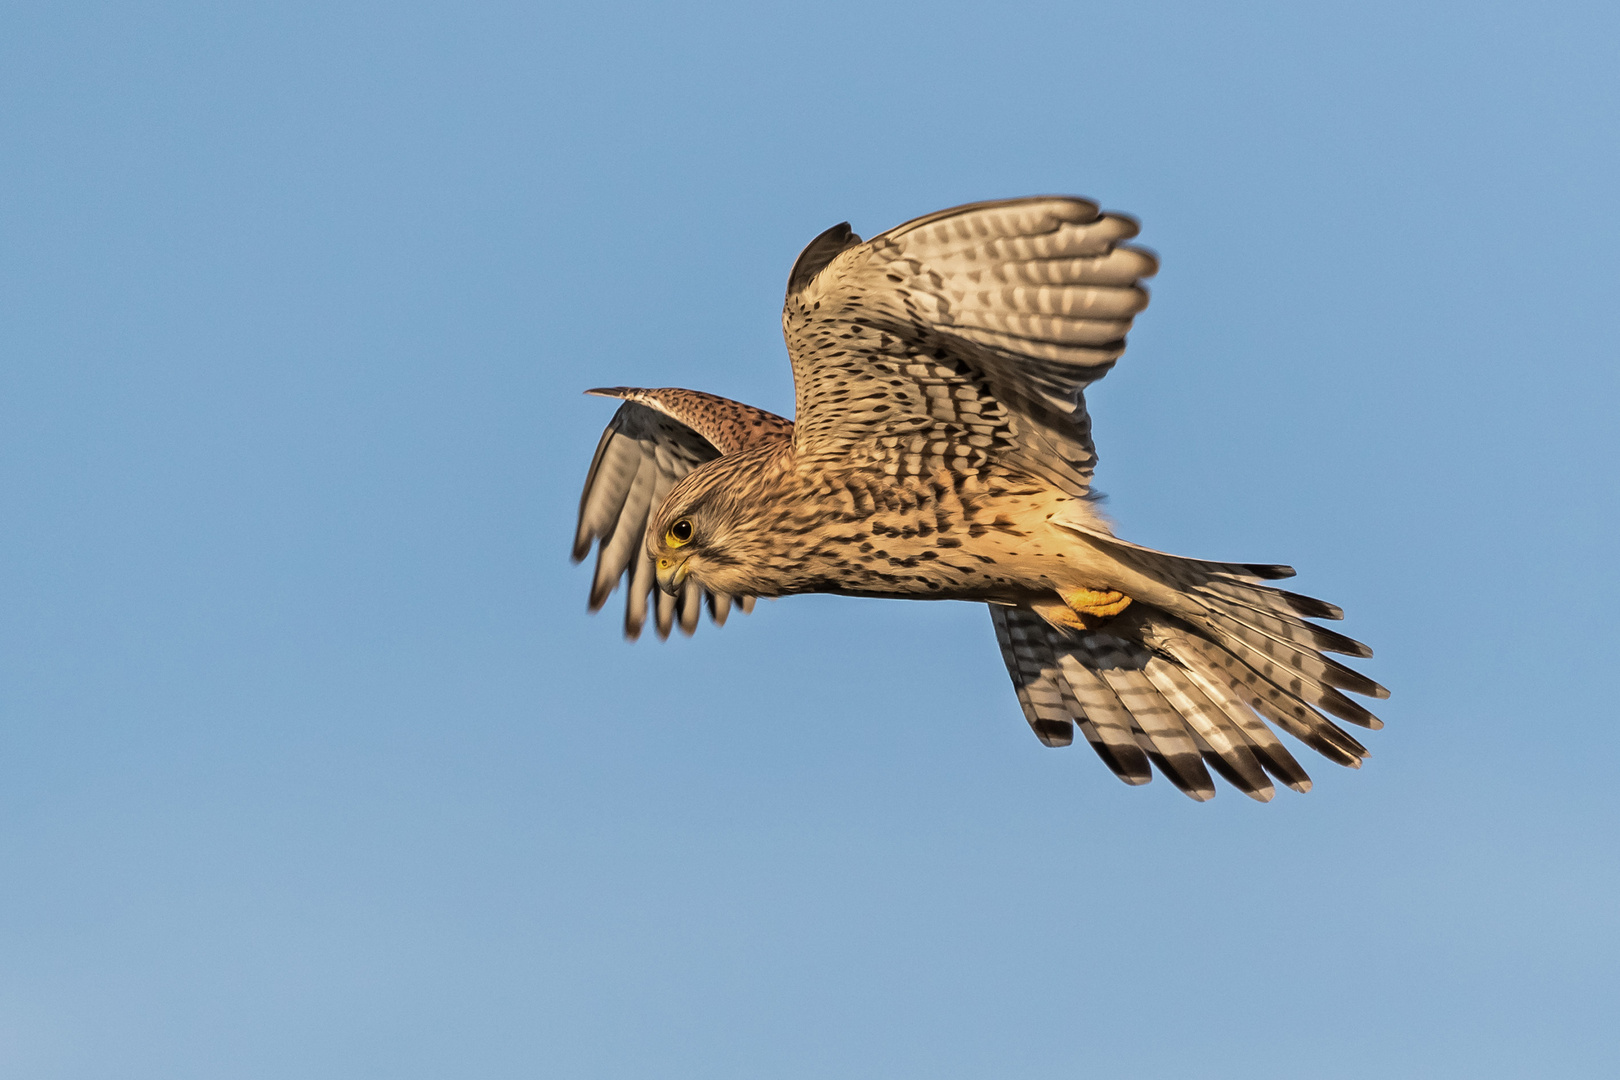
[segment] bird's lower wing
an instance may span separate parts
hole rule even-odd
[[[1080,632],[1058,629],[1028,610],[989,606],[1001,649],[1023,710],[1036,735],[1048,746],[1069,745],[1076,724],[1105,764],[1127,784],[1149,783],[1154,765],[1181,790],[1200,802],[1213,797],[1216,791],[1206,763],[1252,798],[1269,802],[1275,791],[1269,775],[1302,792],[1310,787],[1310,778],[1267,726],[1227,688],[1225,679],[1107,631]]]
[[[1091,539],[1128,568],[1166,587],[1174,609],[1139,601],[1091,631],[1055,628],[1031,610],[991,607],[998,640],[1027,719],[1047,745],[1067,745],[1076,723],[1112,770],[1130,784],[1151,780],[1150,761],[1186,794],[1202,800],[1215,794],[1205,763],[1253,798],[1267,801],[1274,791],[1266,773],[1301,792],[1311,781],[1267,725],[1283,730],[1338,764],[1359,768],[1368,750],[1328,716],[1371,729],[1382,723],[1343,691],[1382,699],[1389,692],[1370,678],[1325,655],[1371,656],[1367,646],[1308,620],[1342,618],[1335,606],[1264,584],[1262,579],[1291,576],[1288,567],[1213,562],[1179,557],[1093,534]]]

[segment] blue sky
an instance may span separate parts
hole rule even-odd
[[[1620,124],[1619,15],[1600,4],[638,6],[16,4],[0,14],[0,1074],[36,1078],[390,1077],[1599,1077],[1620,1074],[1620,862],[1616,672]],[[1201,807],[1160,782],[1127,789],[1085,749],[1045,750],[1025,728],[981,607],[795,597],[671,643],[621,641],[616,614],[586,615],[588,572],[567,562],[579,483],[612,404],[578,394],[601,384],[691,385],[790,413],[793,395],[777,322],[785,274],[803,242],[842,219],[866,235],[959,201],[1069,191],[1137,215],[1164,264],[1122,363],[1090,396],[1110,509],[1125,537],[1184,554],[1294,563],[1300,590],[1340,603],[1392,696],[1360,773],[1304,757],[1317,789],[1260,806],[1229,790]]]

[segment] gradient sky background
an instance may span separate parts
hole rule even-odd
[[[1613,4],[764,5],[304,4],[5,5],[0,30],[0,1075],[22,1078],[347,1078],[1608,1077],[1620,1075],[1620,718],[1616,714],[1620,229],[1620,18]],[[1124,361],[1090,396],[1111,511],[1129,539],[1192,555],[1294,563],[1300,590],[1339,602],[1393,696],[1359,774],[1301,754],[1318,785],[1262,807],[1230,790],[1199,806],[1162,781],[1127,789],[1086,749],[1044,750],[1025,728],[981,606],[795,598],[670,643],[621,641],[617,613],[586,615],[587,571],[566,561],[580,482],[611,405],[578,393],[600,384],[691,385],[791,413],[792,391],[777,319],[790,261],[816,232],[846,218],[864,235],[964,200],[1075,191],[1139,216],[1164,266]]]

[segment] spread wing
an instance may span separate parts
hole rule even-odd
[[[1138,785],[1151,781],[1153,764],[1185,793],[1202,802],[1216,794],[1206,763],[1250,797],[1267,802],[1274,796],[1273,776],[1297,791],[1310,790],[1310,777],[1257,714],[1245,702],[1242,685],[1213,675],[1196,657],[1163,647],[1151,650],[1136,640],[1102,630],[1084,633],[1060,631],[1030,611],[990,605],[991,618],[1021,706],[1036,736],[1049,747],[1070,745],[1076,723],[1103,762],[1126,783]],[[1360,757],[1349,753],[1335,759],[1359,764]],[[1196,645],[1194,635],[1182,634],[1189,649]]]
[[[1311,780],[1270,729],[1283,730],[1338,764],[1358,768],[1369,751],[1329,717],[1378,730],[1383,722],[1342,691],[1385,700],[1389,690],[1325,654],[1371,657],[1368,646],[1308,620],[1343,618],[1336,606],[1267,585],[1264,580],[1291,576],[1292,568],[1186,559],[1106,538],[1134,566],[1177,589],[1189,601],[1182,616],[1139,603],[1094,630],[1074,631],[1054,628],[1033,611],[990,606],[998,640],[1025,715],[1038,737],[1049,746],[1069,745],[1076,723],[1103,761],[1128,784],[1144,784],[1151,779],[1150,763],[1190,796],[1203,801],[1216,793],[1205,763],[1253,798],[1266,801],[1274,794],[1268,774],[1296,790],[1309,790]]]
[[[1108,371],[1123,351],[1132,319],[1149,301],[1140,282],[1158,269],[1152,253],[1121,243],[1137,234],[1136,222],[1078,198],[1045,197],[972,204],[919,218],[863,243],[843,224],[825,232],[807,247],[790,275],[783,320],[797,391],[795,449],[800,458],[864,459],[917,473],[926,458],[968,471],[995,459],[1034,474],[1073,494],[1087,494],[1096,458],[1082,390]]]
[[[722,398],[690,390],[622,388],[595,389],[588,393],[625,400],[603,433],[585,481],[572,557],[579,563],[596,543],[598,556],[589,599],[590,610],[598,611],[623,577],[629,577],[625,625],[626,637],[637,638],[646,620],[649,594],[654,596],[655,626],[660,638],[667,638],[674,624],[691,635],[705,603],[716,625],[723,624],[734,600],[748,613],[754,598],[708,593],[690,581],[679,598],[656,590],[653,564],[645,552],[644,537],[648,522],[670,488],[681,478],[705,462],[770,439],[790,438],[793,424],[768,412]]]
[[[1121,356],[1132,320],[1149,300],[1141,282],[1157,270],[1153,255],[1125,243],[1138,232],[1135,221],[1079,199],[1055,197],[974,204],[919,218],[864,243],[841,224],[807,246],[790,275],[783,320],[797,387],[796,451],[800,458],[858,462],[894,475],[946,469],[960,477],[998,466],[1022,470],[1074,495],[1088,495],[1096,458],[1082,392]],[[1060,631],[1029,610],[991,606],[992,620],[1021,705],[1036,735],[1049,745],[1068,745],[1077,726],[1110,768],[1130,784],[1147,783],[1155,767],[1195,799],[1212,797],[1211,768],[1257,800],[1273,796],[1272,778],[1303,791],[1311,781],[1267,725],[1289,732],[1338,763],[1358,766],[1367,750],[1325,714],[1371,728],[1380,722],[1340,690],[1386,698],[1383,687],[1323,655],[1324,651],[1367,657],[1366,647],[1304,620],[1339,617],[1332,606],[1260,585],[1260,579],[1287,576],[1288,569],[1203,563],[1132,548],[1128,555],[1188,599],[1180,615],[1138,604],[1094,632]]]

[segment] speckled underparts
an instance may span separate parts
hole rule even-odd
[[[1380,722],[1341,691],[1387,698],[1383,687],[1323,654],[1371,655],[1365,646],[1307,620],[1341,618],[1334,606],[1262,584],[1293,573],[1288,567],[1213,562],[1168,555],[1119,540],[1095,506],[1090,484],[1096,459],[1083,390],[1113,367],[1157,265],[1153,254],[1128,244],[1136,222],[1076,198],[1037,198],[969,205],[919,218],[864,243],[843,224],[812,240],[791,271],[782,321],[796,385],[796,422],[710,394],[680,389],[609,388],[590,392],[624,400],[600,442],[585,485],[573,557],[600,548],[589,604],[594,611],[628,577],[625,633],[636,638],[651,611],[660,636],[694,630],[703,606],[722,624],[734,602],[750,611],[754,598],[806,593],[986,602],[1023,711],[1047,746],[1069,745],[1077,725],[1105,763],[1128,784],[1147,783],[1155,766],[1194,799],[1214,796],[1210,767],[1255,799],[1272,798],[1272,777],[1303,792],[1311,781],[1272,729],[1280,729],[1340,764],[1358,766],[1368,751],[1324,713],[1372,729]]]

